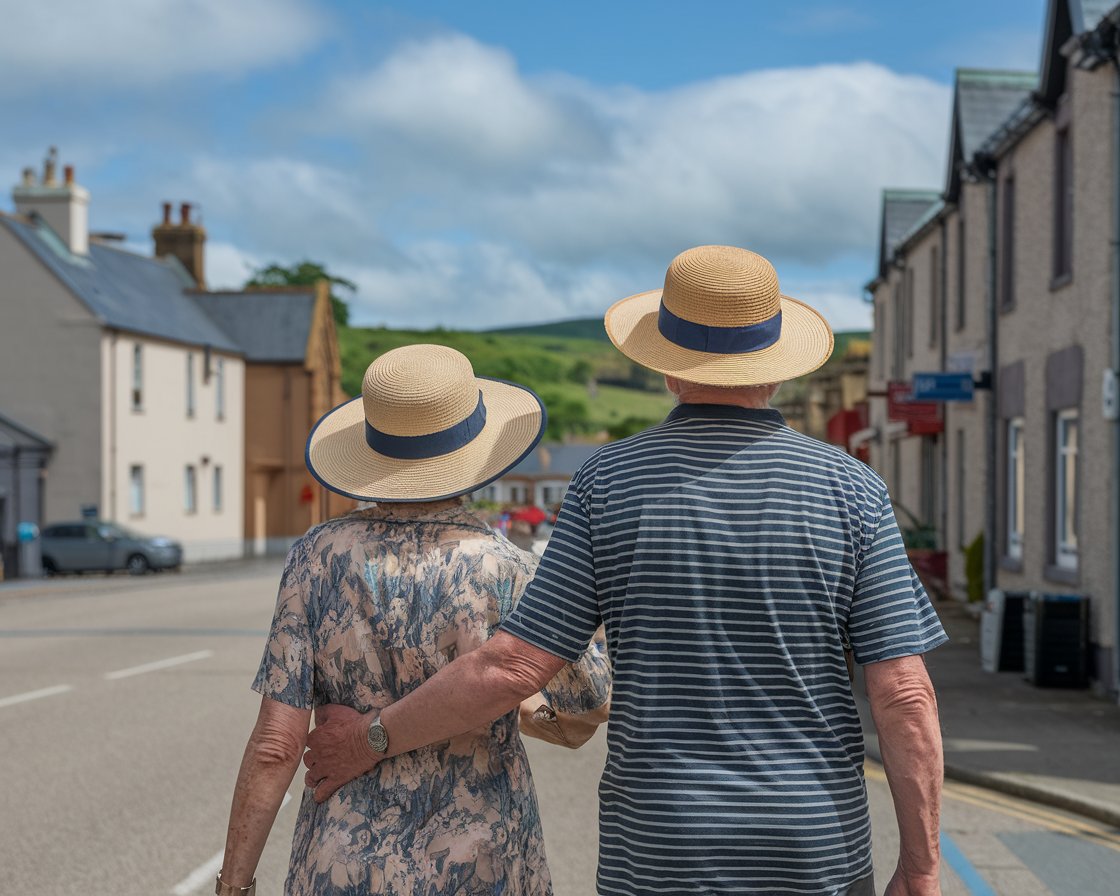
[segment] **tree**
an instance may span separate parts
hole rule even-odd
[[[344,327],[349,323],[349,305],[336,294],[334,287],[340,287],[347,290],[352,294],[356,292],[356,284],[344,278],[331,275],[321,263],[305,260],[292,266],[286,267],[277,263],[270,264],[255,271],[250,279],[245,283],[246,288],[256,287],[312,285],[320,280],[327,280],[332,286],[330,297],[334,319],[337,326]]]

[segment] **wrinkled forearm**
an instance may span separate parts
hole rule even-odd
[[[899,869],[908,875],[918,877],[937,875],[940,863],[939,834],[941,794],[943,775],[943,756],[935,694],[921,657],[907,657],[900,661],[887,661],[898,664],[889,675],[881,675],[877,686],[873,687],[869,675],[869,693],[882,759],[895,806],[900,835]]]
[[[564,666],[564,661],[500,631],[482,646],[458,658],[406,697],[381,711],[381,718],[390,736],[389,755],[396,755],[451,738],[489,723],[518,706],[522,700],[540,690]]]
[[[309,713],[305,713],[302,735],[296,727],[290,730],[273,730],[259,721],[246,746],[236,784],[231,809],[222,868],[222,880],[235,886],[247,886],[251,882],[271,828],[287,790],[298,768],[304,745]],[[303,713],[287,708],[287,713]]]

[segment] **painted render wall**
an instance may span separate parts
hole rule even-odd
[[[0,411],[56,444],[44,482],[44,522],[78,518],[82,506],[97,504],[101,494],[101,460],[100,323],[6,228],[0,228],[0,371]]]
[[[211,377],[204,379],[204,350],[131,334],[107,331],[101,340],[102,362],[104,451],[106,472],[101,500],[103,515],[148,534],[169,536],[183,542],[186,563],[243,556],[244,483],[243,478],[245,373],[242,358],[213,353]],[[132,410],[133,345],[141,345],[143,361],[143,393],[141,410]],[[130,467],[135,464],[144,467],[144,507],[142,513],[133,513],[130,502]],[[196,512],[186,511],[186,467],[190,464],[196,469]],[[193,417],[187,414],[187,355],[194,355],[195,409]],[[216,412],[217,360],[224,360],[224,413],[219,420]],[[213,498],[214,469],[222,468],[222,508],[216,511]]]

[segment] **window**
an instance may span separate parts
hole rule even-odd
[[[912,358],[914,351],[914,336],[915,312],[914,301],[914,273],[912,267],[907,267],[905,271],[905,326],[906,358]]]
[[[188,353],[186,359],[186,412],[188,417],[194,417],[195,413],[195,376],[194,374],[195,362],[193,353]]]
[[[134,516],[141,516],[144,512],[145,499],[144,490],[144,473],[142,465],[131,465],[129,474],[130,492],[130,513]]]
[[[874,303],[873,333],[874,357],[876,374],[878,379],[883,379],[885,375],[885,365],[886,343],[883,319],[884,319],[884,302],[876,299]]]
[[[214,512],[220,512],[223,508],[223,469],[220,465],[213,468],[213,508]]]
[[[1006,554],[1009,559],[1021,560],[1024,525],[1025,467],[1023,439],[1024,419],[1019,417],[1007,421],[1006,466],[1007,471],[1006,488]]]
[[[224,366],[224,359],[220,358],[216,358],[215,371],[215,388],[216,418],[223,421],[225,414],[225,389]]]
[[[184,509],[186,513],[192,514],[197,511],[197,483],[196,468],[192,465],[188,465],[185,469],[185,474]]]
[[[1071,142],[1068,126],[1056,131],[1055,144],[1054,192],[1053,203],[1053,232],[1054,236],[1053,257],[1053,276],[1056,281],[1068,279],[1072,274],[1072,253],[1073,179]]]
[[[1060,568],[1076,569],[1078,562],[1077,511],[1078,410],[1067,410],[1059,413],[1056,417],[1055,449],[1055,561]]]
[[[902,288],[900,284],[895,284],[893,291],[893,317],[894,329],[892,368],[892,379],[899,380],[903,377],[904,324],[904,302],[902,294]]]
[[[965,222],[963,216],[963,196],[958,218],[957,235],[957,291],[956,314],[956,327],[959,331],[964,328],[966,323],[966,257],[967,251]]]
[[[1015,300],[1014,283],[1014,227],[1015,205],[1015,182],[1013,178],[1008,178],[1003,182],[1002,211],[999,250],[1000,292],[1000,307],[1004,310],[1012,308]]]
[[[135,411],[143,410],[143,357],[141,344],[135,342],[133,346],[131,407]]]
[[[938,246],[933,246],[930,253],[930,285],[929,308],[929,328],[928,345],[931,349],[937,345],[939,330],[941,299],[940,292],[941,274],[939,265],[940,259]]]
[[[937,488],[937,468],[936,437],[921,437],[921,482],[920,505],[921,522],[934,529],[937,525],[936,516]]]

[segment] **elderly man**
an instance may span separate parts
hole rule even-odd
[[[624,355],[664,375],[681,403],[661,425],[599,450],[575,476],[535,579],[499,634],[402,700],[365,716],[337,707],[309,739],[307,782],[318,800],[386,758],[474,728],[517,705],[581,652],[603,622],[615,673],[607,761],[600,786],[599,894],[626,894],[873,894],[869,813],[863,774],[864,745],[846,666],[846,649],[862,665],[901,834],[901,853],[886,894],[940,894],[938,837],[942,759],[935,700],[921,655],[947,638],[905,554],[886,488],[878,475],[840,451],[792,431],[768,404],[781,382],[817,369],[833,351],[832,331],[816,311],[779,292],[777,276],[767,260],[743,249],[710,246],[685,251],[672,262],[662,289],[623,299],[606,313],[607,333]]]

